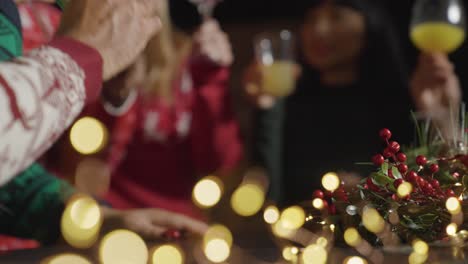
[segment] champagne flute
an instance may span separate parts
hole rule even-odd
[[[214,8],[223,0],[189,0],[191,3],[197,6],[198,13],[201,15],[204,21],[211,19],[213,15],[213,12]]]
[[[425,52],[436,52],[448,54],[459,48],[465,39],[465,16],[461,0],[417,0],[413,8],[413,11],[410,32],[410,36],[413,43],[421,50]]]

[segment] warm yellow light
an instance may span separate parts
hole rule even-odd
[[[273,224],[277,222],[279,218],[280,214],[278,208],[275,206],[268,206],[264,211],[264,215],[263,215],[265,222],[269,224]]]
[[[284,224],[281,220],[281,219],[272,225],[272,231],[275,236],[283,238],[288,238],[292,236],[295,232],[295,230],[289,229],[284,227]]]
[[[65,253],[67,254],[61,254],[47,259],[40,263],[45,264],[91,264],[91,262],[84,258],[78,255],[69,253]]]
[[[334,224],[330,224],[330,229],[333,233],[335,229],[335,225]]]
[[[325,189],[332,192],[336,190],[340,185],[340,180],[337,174],[333,172],[329,172],[322,177],[322,184]]]
[[[302,257],[303,257],[303,263],[306,264],[322,264],[326,263],[327,259],[327,252],[323,247],[316,244],[312,244],[312,245],[307,246],[304,250]]]
[[[155,264],[182,264],[183,262],[183,256],[181,250],[177,247],[173,245],[165,245],[158,247],[154,252],[152,256],[152,263]]]
[[[413,248],[414,252],[419,253],[417,254],[423,255],[428,253],[429,248],[426,242],[425,242],[421,240],[417,240],[413,242]]]
[[[354,247],[358,246],[361,242],[361,237],[359,233],[356,228],[347,228],[344,234],[344,239],[347,244],[352,247]]]
[[[101,150],[105,146],[107,139],[107,131],[104,125],[98,120],[94,118],[90,117],[84,117],[75,122],[75,123],[72,127],[70,133],[70,141],[75,150],[82,154],[87,155],[95,153]]]
[[[99,254],[102,264],[132,263],[133,264],[146,264],[148,261],[148,250],[146,245],[142,238],[141,238],[136,234],[130,231],[126,230],[116,230],[107,234],[102,240],[99,250]]]
[[[446,207],[449,212],[454,215],[455,215],[461,212],[461,208],[460,203],[458,199],[454,197],[451,197],[447,199],[446,203]]]
[[[453,223],[449,224],[446,228],[446,231],[449,236],[454,236],[457,232],[458,227],[457,224]]]
[[[244,184],[239,187],[233,194],[231,198],[231,205],[234,211],[238,214],[246,217],[251,216],[255,214],[260,210],[264,203],[265,195],[261,187],[254,184]]]
[[[205,245],[210,241],[216,239],[221,239],[225,241],[226,241],[229,246],[232,246],[233,238],[232,234],[228,228],[222,225],[217,224],[209,227],[209,228],[205,233],[203,239]]]
[[[282,252],[282,254],[283,258],[287,261],[292,261],[293,257],[292,248],[290,247],[285,247]]]
[[[428,255],[426,254],[419,254],[415,252],[411,253],[408,259],[408,263],[411,264],[421,264],[425,263],[428,257]]]
[[[320,210],[323,209],[324,205],[324,204],[323,200],[319,198],[315,198],[312,202],[313,207]]]
[[[412,192],[413,188],[412,184],[408,182],[403,182],[403,183],[399,185],[397,189],[397,193],[398,197],[403,198],[407,196]]]
[[[296,247],[292,247],[291,249],[291,253],[295,255],[297,255],[299,253],[299,249]]]
[[[226,260],[227,260],[230,254],[230,248],[227,242],[221,239],[214,239],[207,242],[204,248],[204,250],[205,256],[212,262],[216,263],[220,263],[225,261]]]
[[[364,259],[358,256],[354,256],[346,258],[343,262],[343,264],[367,264],[367,261]]]
[[[288,229],[292,230],[299,229],[305,222],[305,213],[303,209],[301,207],[297,206],[293,206],[286,209],[281,213],[280,220],[285,228]]]
[[[328,240],[324,237],[319,237],[316,242],[316,244],[325,248],[328,244]]]
[[[222,195],[222,183],[217,177],[213,176],[208,176],[199,181],[194,187],[192,195],[194,201],[199,207],[203,208],[207,208],[212,207],[217,204],[220,200]]]
[[[385,224],[384,220],[380,215],[376,209],[372,208],[365,208],[363,212],[362,220],[363,224],[369,231],[377,234],[383,231]]]
[[[70,199],[62,215],[61,222],[61,230],[63,238],[72,246],[78,248],[89,248],[95,243],[98,237],[102,223],[102,215],[99,206],[95,200],[88,196],[82,195],[78,195]]]

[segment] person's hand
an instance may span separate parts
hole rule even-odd
[[[194,34],[195,52],[204,57],[208,59],[218,65],[223,66],[230,66],[234,61],[231,45],[227,34],[222,31],[217,21],[213,20],[208,20],[202,24],[198,31]]]
[[[412,77],[410,85],[411,93],[416,106],[417,110],[428,116],[438,119],[442,118],[446,118],[447,113],[452,109],[458,112],[458,107],[461,101],[461,91],[458,79],[454,72],[454,68],[445,54],[421,54],[417,67]]]
[[[261,66],[258,62],[255,61],[249,65],[244,72],[243,83],[244,91],[246,95],[248,100],[254,105],[262,109],[269,109],[274,106],[275,102],[277,98],[270,94],[263,92],[262,84],[263,82],[263,76]],[[301,75],[301,69],[299,65],[295,65],[294,74],[296,79]]]
[[[203,235],[209,227],[205,223],[188,217],[183,215],[159,209],[138,209],[123,211],[118,211],[106,208],[108,209],[103,209],[104,212],[105,224],[111,222],[112,229],[119,228],[124,228],[139,234],[146,239],[159,239],[164,238],[165,233],[171,230],[186,231],[193,234]]]
[[[154,0],[134,0],[130,1],[126,0],[71,0],[68,4],[63,14],[61,24],[58,31],[58,35],[66,36],[82,42],[96,49],[101,55],[104,61],[103,74],[104,80],[108,80],[132,64],[146,46],[148,42],[161,27],[160,21],[156,14],[156,4]]]

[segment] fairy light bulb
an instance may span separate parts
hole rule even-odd
[[[277,207],[275,206],[268,206],[264,211],[264,215],[263,215],[265,222],[269,224],[273,224],[277,222],[279,218],[280,214],[280,213]]]
[[[323,209],[324,208],[324,204],[323,200],[319,198],[315,198],[312,202],[313,207],[319,210]]]
[[[313,244],[306,247],[303,252],[302,259],[304,264],[325,264],[327,260],[327,252],[322,246],[315,244]]]
[[[47,259],[41,262],[43,264],[90,264],[92,263],[85,258],[81,256],[74,254],[68,253],[64,253],[66,254],[61,254]]]
[[[205,256],[212,262],[216,263],[220,263],[225,261],[229,258],[230,252],[230,247],[226,241],[221,239],[213,239],[209,241],[205,244],[204,250]]]
[[[99,256],[102,264],[130,263],[135,264],[146,264],[148,261],[148,249],[145,243],[142,238],[135,233],[127,230],[116,230],[107,234],[102,240],[99,250]]]
[[[351,228],[346,229],[344,233],[344,239],[347,244],[352,247],[354,247],[358,246],[361,242],[361,237],[359,233],[356,228],[351,227]]]
[[[343,262],[343,264],[367,264],[368,262],[364,259],[358,256],[353,256],[346,258]]]
[[[426,242],[425,242],[421,240],[417,240],[413,242],[413,248],[414,252],[415,252],[421,255],[427,254],[429,250],[429,247]]]
[[[282,254],[283,258],[287,261],[291,261],[293,260],[293,256],[292,249],[291,247],[285,247],[282,252]]]
[[[203,240],[205,245],[210,241],[216,239],[221,239],[225,241],[226,241],[229,246],[232,246],[233,241],[233,237],[231,231],[226,227],[222,225],[217,224],[209,227],[208,229],[205,233],[203,237]]]
[[[154,252],[152,256],[152,264],[182,264],[184,260],[183,255],[181,251],[177,246],[171,245],[163,245],[155,249]]]
[[[74,149],[78,152],[85,155],[93,154],[98,152],[104,147],[107,142],[107,130],[103,124],[98,120],[92,117],[84,117],[75,122],[70,131],[70,142]]]
[[[265,194],[262,188],[258,185],[249,183],[250,184],[244,184],[239,187],[232,195],[231,200],[231,205],[234,211],[241,216],[248,217],[254,215],[262,208],[265,198]]]
[[[372,208],[365,208],[363,212],[362,221],[367,230],[376,234],[382,232],[384,228],[385,224],[384,220],[380,215],[376,209]]]
[[[340,184],[340,180],[337,174],[333,172],[328,172],[330,173],[326,173],[322,178],[322,184],[325,189],[332,192],[339,188]]]
[[[202,208],[209,208],[214,206],[220,201],[222,194],[222,182],[217,177],[213,176],[209,176],[200,180],[194,187],[192,194],[193,199],[196,205]]]
[[[407,182],[403,182],[403,183],[399,185],[397,189],[397,193],[398,197],[403,198],[407,197],[413,190],[413,187],[411,183]]]
[[[325,248],[328,244],[328,240],[324,237],[319,237],[316,242],[316,244]]]
[[[450,236],[454,236],[457,232],[458,227],[457,224],[453,223],[449,224],[446,228],[446,233]]]
[[[451,214],[455,215],[461,212],[461,208],[460,203],[458,199],[454,197],[451,197],[447,199],[446,204],[445,204],[447,209]]]
[[[280,220],[276,222],[276,223],[272,225],[272,231],[275,236],[282,238],[288,238],[293,236],[295,232],[295,230],[286,228],[280,217]]]
[[[286,209],[281,213],[280,220],[285,228],[288,229],[292,230],[299,229],[305,222],[305,213],[303,209],[301,207],[297,206],[293,206]]]
[[[95,243],[98,237],[103,220],[101,212],[98,204],[95,200],[88,196],[82,195],[78,195],[70,199],[62,215],[61,222],[61,233],[67,243],[76,248],[89,248]]]

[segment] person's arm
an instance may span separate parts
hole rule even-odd
[[[95,99],[99,93],[102,80],[102,61],[100,55],[94,49],[73,40],[65,38],[55,39],[50,45],[33,51],[26,56],[11,62],[2,63],[0,67],[0,186],[6,183],[17,173],[26,168],[48,149],[80,112],[86,100],[90,101]]]

